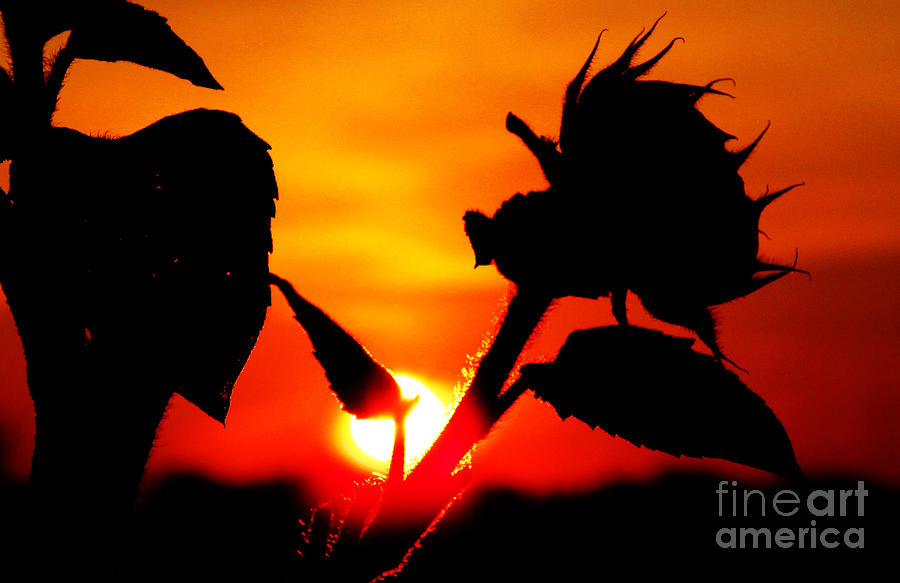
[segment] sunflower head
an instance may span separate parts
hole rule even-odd
[[[631,290],[652,306],[666,306],[653,315],[672,323],[697,320],[679,316],[686,311],[694,313],[745,295],[797,269],[759,260],[759,221],[763,208],[796,185],[753,199],[747,195],[739,170],[767,130],[741,150],[725,147],[735,137],[714,125],[696,107],[705,95],[729,96],[715,87],[723,78],[702,85],[644,79],[647,74],[676,45],[677,37],[653,57],[635,65],[635,58],[660,20],[634,38],[615,61],[592,75],[588,75],[600,40],[566,89],[558,140],[538,135],[513,113],[507,116],[507,129],[521,139],[537,159],[550,185],[546,190],[513,196],[491,217],[472,210],[465,215],[466,230],[475,251],[477,266],[494,262],[501,273],[521,287],[537,288],[555,297],[570,295],[597,298],[618,290]]]

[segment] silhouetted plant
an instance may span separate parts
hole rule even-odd
[[[466,214],[466,229],[475,251],[477,265],[495,264],[502,274],[520,286],[541,291],[550,297],[573,296],[592,298],[611,296],[614,314],[619,324],[627,324],[624,299],[629,289],[639,296],[645,308],[656,318],[694,330],[717,358],[724,358],[717,342],[714,321],[709,307],[740,298],[798,269],[758,259],[759,218],[766,206],[798,184],[753,200],[745,194],[743,181],[737,172],[766,131],[740,152],[727,151],[724,144],[735,138],[710,123],[694,106],[705,94],[726,95],[712,87],[718,80],[703,86],[640,79],[673,47],[674,39],[659,54],[637,66],[632,61],[657,24],[633,40],[617,60],[584,84],[597,44],[566,92],[558,144],[548,137],[539,137],[513,113],[507,117],[507,128],[521,138],[538,159],[551,188],[511,198],[490,219],[475,210]]]
[[[521,139],[537,158],[551,187],[509,199],[491,218],[475,210],[465,213],[465,226],[479,266],[495,263],[500,273],[518,286],[501,326],[446,427],[425,456],[407,476],[391,473],[379,504],[370,484],[344,517],[323,506],[313,515],[306,554],[315,574],[365,582],[402,565],[405,557],[441,516],[450,500],[466,485],[466,473],[458,471],[461,460],[526,389],[553,405],[562,418],[572,416],[634,443],[675,455],[723,458],[799,480],[802,476],[785,430],[773,412],[723,364],[710,307],[744,296],[798,269],[758,259],[759,216],[765,207],[794,186],[754,199],[747,196],[738,170],[762,136],[737,153],[724,148],[732,137],[709,122],[694,106],[706,94],[724,95],[713,82],[702,86],[640,79],[673,47],[674,40],[654,57],[636,66],[631,61],[657,25],[637,36],[616,61],[585,82],[597,45],[566,91],[559,141],[537,136],[521,119],[509,113],[506,128]],[[572,332],[554,362],[523,365],[519,378],[505,390],[522,349],[553,300],[566,296],[610,297],[618,326]],[[367,370],[375,360],[326,316],[325,326],[341,331],[330,344],[336,351],[323,358],[323,344],[292,288],[276,278],[312,338],[316,353],[342,402],[357,391],[379,393]],[[628,325],[624,299],[629,290],[636,294],[653,317],[692,329],[714,354],[709,356],[691,350],[694,341]],[[355,391],[335,387],[336,378],[350,378],[359,373],[361,382]],[[320,553],[331,553],[331,562],[323,562]],[[326,545],[327,532],[338,542]]]
[[[234,113],[198,109],[167,117],[133,134],[118,139],[93,137],[51,123],[67,70],[75,59],[124,60],[168,72],[203,87],[221,89],[198,55],[175,34],[160,15],[123,0],[98,0],[90,2],[0,2],[11,59],[11,69],[0,69],[0,99],[4,108],[1,158],[10,161],[10,193],[2,193],[0,280],[24,347],[29,389],[35,406],[35,449],[30,479],[38,537],[46,547],[64,530],[69,534],[44,565],[78,573],[77,564],[89,563],[94,570],[115,559],[123,519],[130,511],[157,428],[172,393],[178,392],[221,423],[225,420],[234,383],[256,341],[269,304],[268,255],[272,248],[270,225],[277,191],[267,144],[245,127]],[[70,31],[59,52],[45,61],[45,46],[53,36]]]
[[[300,324],[307,331],[314,348],[314,355],[322,366],[332,389],[340,401],[344,410],[359,419],[375,419],[386,418],[395,421],[396,426],[394,447],[389,475],[403,481],[405,446],[404,422],[420,398],[407,399],[402,396],[400,387],[388,370],[378,363],[365,348],[321,310],[300,296],[286,280],[270,274],[270,281],[282,291]]]

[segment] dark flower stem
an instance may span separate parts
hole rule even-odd
[[[394,440],[388,476],[388,484],[394,484],[402,482],[404,478],[405,460],[405,422],[406,416],[398,414],[394,420],[395,429],[394,432]]]
[[[509,304],[506,316],[491,346],[480,362],[471,384],[446,427],[419,465],[414,469],[407,481],[411,488],[423,483],[445,480],[469,450],[485,436],[504,411],[496,411],[496,401],[526,343],[551,303],[552,298],[519,290]]]
[[[394,436],[394,441],[388,476],[388,487],[394,488],[401,484],[404,480],[405,474],[405,443],[406,435],[405,424],[407,419],[420,400],[418,396],[412,399],[402,399],[394,415],[394,423],[395,427]]]
[[[428,453],[399,487],[394,480],[389,480],[391,495],[385,496],[378,512],[364,535],[375,562],[365,566],[358,564],[356,573],[371,578],[398,564],[404,555],[434,522],[450,499],[466,486],[466,480],[451,475],[462,459],[488,432],[521,392],[517,387],[514,395],[500,394],[528,340],[552,302],[552,298],[519,290],[509,304],[506,316],[489,349],[480,362],[471,384],[448,423]]]

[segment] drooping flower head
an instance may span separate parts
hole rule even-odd
[[[475,251],[477,266],[494,262],[501,273],[521,287],[536,289],[555,297],[576,296],[595,298],[612,294],[614,302],[629,290],[637,294],[650,313],[661,320],[691,328],[720,357],[709,307],[741,297],[797,269],[769,263],[758,258],[759,216],[766,206],[796,185],[753,199],[746,194],[739,170],[766,131],[742,150],[732,151],[725,144],[735,138],[708,121],[695,105],[705,94],[728,95],[713,87],[722,79],[702,85],[649,80],[642,78],[670,51],[677,39],[642,64],[633,64],[636,54],[656,28],[659,21],[636,37],[615,61],[586,81],[597,45],[566,90],[558,141],[537,135],[513,113],[507,117],[507,128],[522,139],[538,160],[551,187],[545,190],[512,197],[490,218],[474,210],[465,215],[466,230]],[[624,310],[616,317],[624,324]]]

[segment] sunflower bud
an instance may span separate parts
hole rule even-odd
[[[476,266],[493,263],[509,281],[553,297],[574,296],[593,298],[610,295],[612,290],[632,290],[656,318],[693,329],[720,359],[710,307],[748,294],[798,269],[759,260],[759,218],[765,206],[795,186],[751,200],[738,171],[766,131],[741,151],[730,152],[724,145],[734,137],[710,123],[694,105],[706,94],[728,95],[708,85],[694,85],[641,79],[674,46],[674,40],[656,55],[638,66],[631,63],[656,26],[636,37],[616,61],[586,81],[597,45],[566,90],[558,142],[537,135],[524,121],[510,113],[506,125],[537,158],[551,187],[546,190],[512,197],[490,218],[474,210],[465,214],[466,231],[476,255]]]

